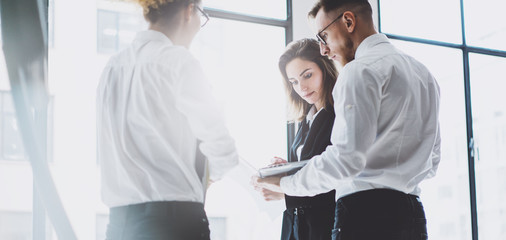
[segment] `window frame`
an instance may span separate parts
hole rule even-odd
[[[215,18],[229,20],[239,21],[249,23],[253,23],[286,28],[285,29],[285,45],[287,45],[293,41],[293,19],[292,0],[286,0],[287,13],[286,16],[287,16],[286,20],[272,19],[270,18],[253,16],[249,15],[222,10],[211,8],[204,8],[204,10],[211,18]],[[295,123],[287,122],[287,157],[289,154],[290,148],[295,138],[296,127]]]
[[[204,8],[204,11],[212,18],[258,24],[268,26],[272,26],[284,28],[285,32],[285,45],[293,41],[293,28],[292,5],[292,0],[286,0],[286,19],[275,19],[266,17],[256,16],[230,11],[221,10],[212,8]],[[36,207],[38,213],[33,220],[33,231],[41,233],[47,229],[41,226],[45,226],[51,223],[46,221],[46,213],[42,205],[40,205],[40,199],[34,201],[38,204],[34,206],[34,211]],[[101,12],[108,13],[110,12],[115,14],[116,27],[119,31],[119,19],[123,13],[120,11],[116,12],[106,8],[97,7],[96,15],[97,23],[98,25],[99,23],[98,19]],[[286,151],[288,152],[295,136],[295,127],[293,123],[287,122],[287,146]],[[111,53],[100,48],[99,40],[99,34],[97,33],[96,44],[97,42],[96,50],[98,54],[108,54]],[[115,37],[115,50],[118,50],[119,46],[119,38],[117,34]],[[38,236],[37,238],[35,233],[33,239],[45,239],[44,237]],[[54,21],[50,24],[54,25]],[[97,25],[97,32],[99,29]],[[54,1],[50,2],[54,4]],[[48,113],[52,115],[52,112]]]
[[[422,38],[418,38],[382,32],[381,23],[381,0],[377,0],[378,24],[378,31],[386,35],[390,39],[430,45],[457,49],[461,49],[463,58],[462,60],[463,68],[465,99],[466,124],[467,134],[468,172],[469,176],[470,204],[472,235],[472,240],[478,240],[478,219],[477,204],[476,181],[475,162],[474,141],[473,124],[472,120],[473,118],[472,111],[470,67],[469,58],[470,53],[480,54],[488,56],[502,57],[506,59],[506,51],[470,46],[466,43],[464,0],[459,0],[460,8],[461,25],[462,35],[462,44],[457,44],[440,41],[431,40]]]
[[[213,9],[205,8],[205,11],[213,18],[239,21],[249,23],[253,23],[272,26],[283,27],[285,30],[285,42],[286,44],[290,43],[293,39],[292,6],[292,0],[286,0],[286,4],[287,18],[284,20],[274,19],[263,17],[252,16],[245,14]],[[42,200],[36,193],[36,186],[34,183],[33,196],[33,202],[32,233],[33,239],[45,240],[49,230],[47,227],[52,222],[47,221],[48,213],[45,206],[42,204]],[[49,24],[54,27],[54,0],[46,0],[41,2],[44,4],[39,13],[42,15],[42,39],[46,52],[45,60],[47,61],[48,48],[54,48],[54,32],[49,33]],[[53,131],[51,129],[47,129],[47,121],[49,120],[52,127],[52,109],[44,109],[46,110],[39,118],[46,121],[40,121],[41,125],[46,125],[46,128],[44,128],[45,134]],[[287,137],[288,139],[287,152],[294,138],[295,129],[293,124],[287,124],[288,133]],[[47,143],[50,146],[42,146],[46,155],[49,150],[49,159],[52,159],[52,135],[51,137],[51,142]],[[44,67],[47,73],[48,66],[46,64]],[[68,229],[73,235],[74,233],[70,228]],[[52,102],[52,97],[50,97],[50,105]],[[60,226],[64,228],[69,226]],[[62,223],[63,222],[58,222],[55,224]],[[49,119],[44,118],[49,116]],[[50,17],[52,20],[48,21]]]

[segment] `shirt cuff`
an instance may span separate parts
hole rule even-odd
[[[294,190],[292,180],[293,176],[284,176],[286,177],[282,177],[280,181],[280,186],[283,192],[287,195],[293,195]]]

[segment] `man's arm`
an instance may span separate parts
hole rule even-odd
[[[233,167],[238,164],[238,155],[236,151],[234,140],[230,136],[228,130],[225,125],[224,115],[212,93],[212,90],[199,64],[195,59],[191,59],[183,65],[177,89],[176,105],[177,109],[185,115],[194,134],[201,142],[200,149],[209,161],[209,168],[210,180],[215,181],[220,179],[224,173]]]
[[[364,168],[366,164],[366,153],[375,140],[377,131],[377,120],[379,115],[383,81],[377,72],[359,63],[350,63],[342,71],[333,92],[335,112],[336,116],[331,138],[332,144],[321,155],[313,157],[306,166],[293,175],[284,177],[280,179],[259,179],[258,183],[262,186],[275,191],[277,190],[293,196],[313,196],[317,194],[327,192],[337,187],[340,180],[351,178],[359,174]]]

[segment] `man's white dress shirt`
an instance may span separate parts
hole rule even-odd
[[[303,168],[294,175],[281,178],[281,189],[287,194],[294,196],[310,196],[336,189],[338,197],[365,190],[380,188],[388,188],[416,195],[420,193],[418,185],[422,180],[435,175],[440,159],[440,138],[438,118],[439,114],[439,86],[434,78],[424,65],[395,48],[383,34],[375,34],[365,39],[357,49],[354,60],[346,65],[340,73],[333,91],[334,105],[336,115],[331,137],[332,144],[320,155],[315,157]]]
[[[234,142],[226,129],[222,111],[211,93],[210,84],[206,79],[199,63],[186,48],[173,45],[170,39],[160,32],[149,30],[140,33],[129,47],[111,58],[104,70],[97,91],[97,123],[98,155],[102,176],[102,197],[105,204],[111,207],[154,201],[182,201],[203,202],[205,188],[195,169],[197,140],[201,141],[199,148],[209,161],[209,175],[211,180],[217,180],[228,170],[237,164],[238,158]]]

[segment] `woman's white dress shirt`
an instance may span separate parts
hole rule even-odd
[[[303,168],[294,175],[281,178],[281,187],[286,194],[294,196],[310,196],[336,189],[338,197],[360,191],[378,188],[389,188],[416,195],[420,193],[418,185],[421,181],[435,174],[440,160],[440,137],[438,120],[439,114],[439,85],[426,67],[413,58],[396,49],[383,34],[375,34],[365,39],[358,47],[354,60],[346,65],[340,73],[333,91],[335,113],[336,115],[331,138],[332,144],[320,155],[315,157]]]
[[[101,167],[102,197],[105,204],[111,207],[154,201],[184,201],[203,202],[205,188],[195,169],[197,140],[201,141],[200,150],[208,158],[210,180],[217,180],[228,170],[237,164],[238,160],[235,145],[226,128],[222,112],[211,93],[210,85],[206,79],[199,63],[186,48],[174,45],[168,37],[157,31],[150,30],[139,33],[129,47],[111,58],[104,70],[97,91],[97,119],[98,159]]]

